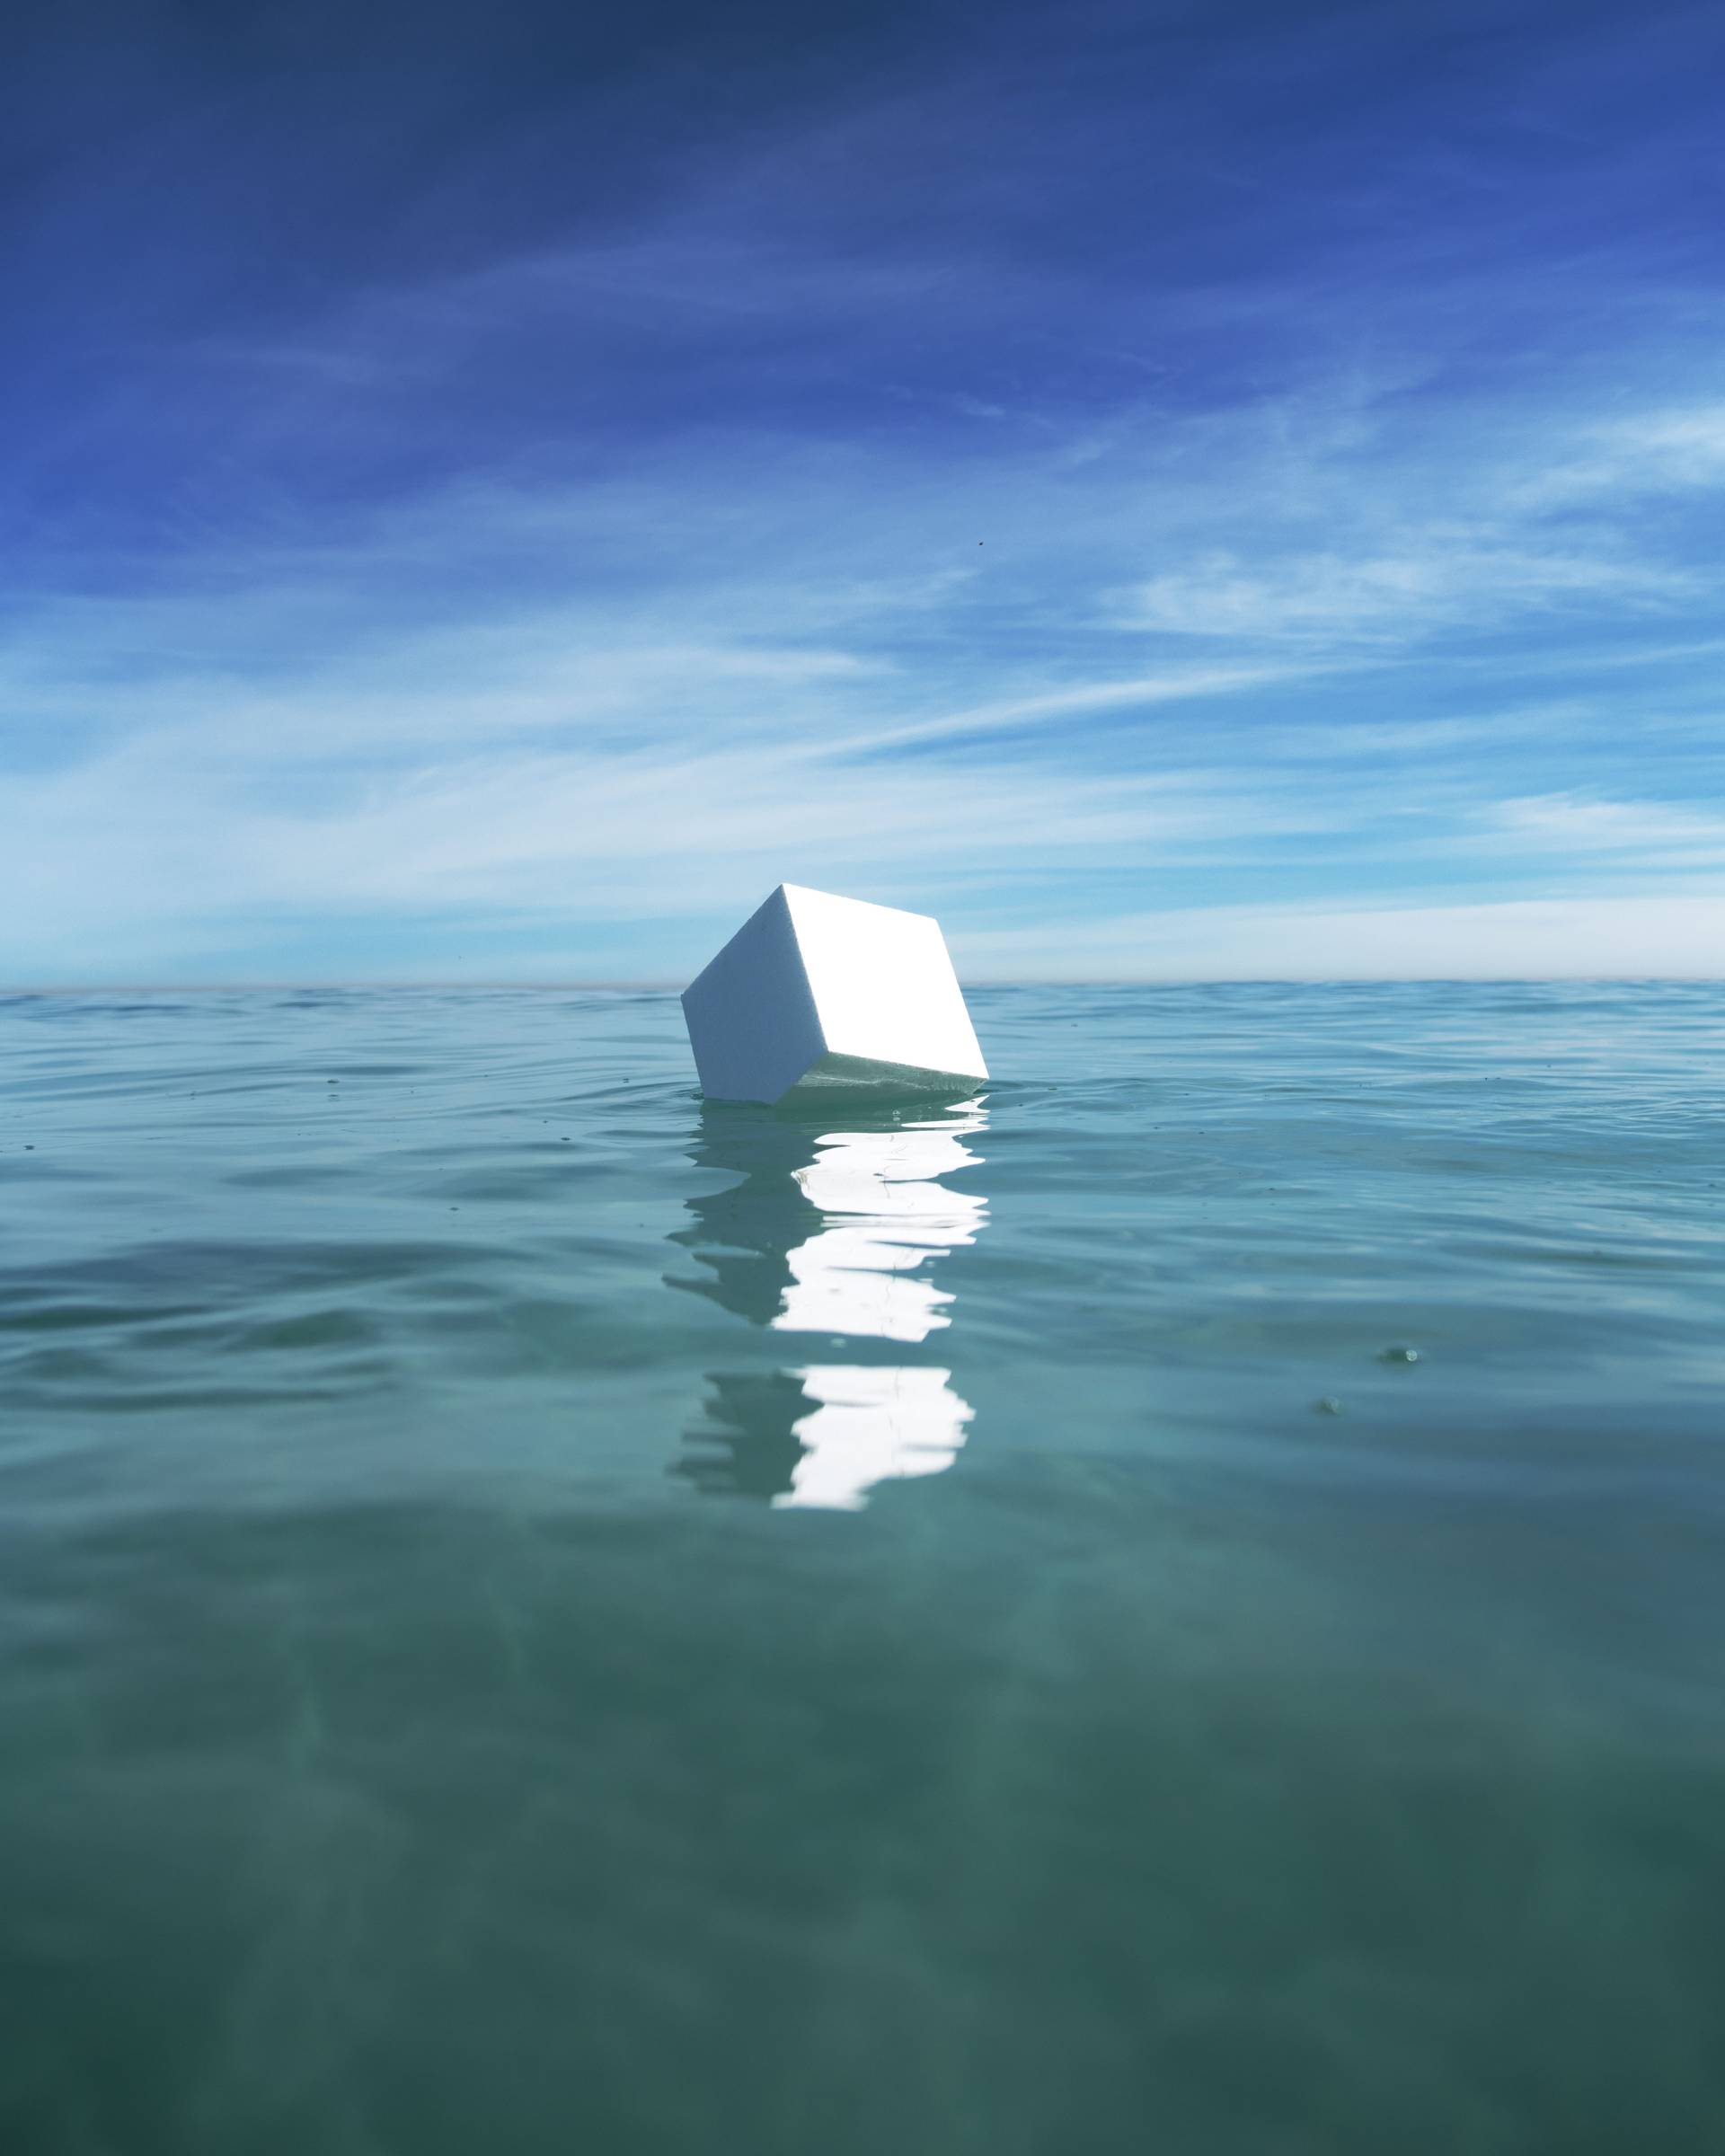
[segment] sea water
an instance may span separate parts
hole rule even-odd
[[[10,2156],[479,2156],[480,2152],[849,2156],[1277,2156],[1715,2151],[1725,2146],[1725,992],[1708,986],[1561,985],[991,990],[971,999],[995,1080],[966,1100],[785,1113],[702,1104],[672,996],[514,991],[18,996],[0,1007],[0,2140]]]

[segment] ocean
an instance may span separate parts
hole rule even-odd
[[[0,1007],[0,2134],[7,2156],[1578,2156],[1725,2147],[1725,988],[1572,984],[995,989],[970,997],[994,1080],[968,1100],[792,1112],[703,1105],[673,995],[505,989],[13,995]]]

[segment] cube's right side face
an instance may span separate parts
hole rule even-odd
[[[929,1079],[985,1080],[986,1069],[939,924],[927,915],[794,887],[790,893],[791,914],[827,1056],[858,1065],[876,1064],[885,1071],[924,1074]]]
[[[703,1092],[709,1100],[776,1102],[823,1056],[825,1044],[784,894],[775,890],[684,993],[682,1002]]]

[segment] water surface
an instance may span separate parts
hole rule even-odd
[[[969,1101],[787,1115],[701,1104],[672,997],[495,991],[14,997],[0,1006],[0,2141],[18,2156],[469,2156],[475,2151],[825,2156],[1684,2152],[1725,2148],[1725,1547],[1722,990],[1573,986],[993,991],[972,1000],[996,1081]]]

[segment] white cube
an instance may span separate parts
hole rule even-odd
[[[961,1091],[988,1075],[939,925],[929,916],[786,884],[779,887],[683,994],[682,1002],[703,1093],[710,1099],[776,1102],[796,1086],[913,1091]]]

